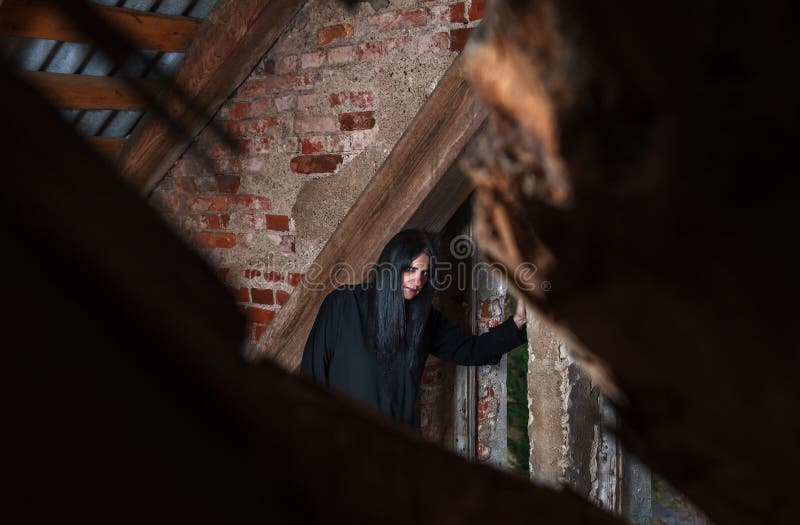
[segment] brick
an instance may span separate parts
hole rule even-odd
[[[373,91],[358,91],[356,92],[346,92],[332,93],[328,95],[328,100],[332,108],[342,106],[351,107],[355,109],[371,110],[375,110],[375,96]]]
[[[252,302],[254,303],[271,305],[275,304],[274,296],[272,289],[265,289],[251,288]]]
[[[388,31],[418,27],[424,26],[427,22],[428,13],[426,8],[415,8],[394,11],[374,15],[368,18],[368,25],[382,31]]]
[[[443,376],[443,370],[441,365],[429,365],[424,368],[423,375],[421,382],[422,384],[426,384],[437,383],[441,381]]]
[[[284,215],[273,215],[267,214],[266,219],[267,229],[279,231],[289,231],[289,217]]]
[[[265,325],[257,324],[253,324],[254,336],[255,341],[258,342],[261,338],[265,332],[266,328],[266,326]]]
[[[450,31],[450,51],[459,51],[463,50],[474,28],[461,28],[459,29],[454,29]]]
[[[199,246],[210,248],[231,248],[236,245],[236,236],[230,233],[210,232],[199,232],[195,234],[195,240]]]
[[[278,272],[270,271],[264,275],[264,279],[271,282],[282,282],[285,280],[283,274],[282,274]]]
[[[323,66],[327,55],[326,51],[317,51],[319,52],[305,53],[300,56],[300,67],[303,69],[315,68]]]
[[[224,158],[233,156],[236,151],[232,151],[230,145],[222,141],[215,141],[207,144],[205,151],[206,155],[214,159]]]
[[[423,36],[418,39],[417,48],[420,53],[430,52],[439,54],[448,53],[450,46],[450,38],[448,32],[441,32],[430,35]]]
[[[376,129],[371,129],[369,130],[357,131],[350,134],[351,149],[354,151],[358,151],[366,149],[375,139],[376,135]]]
[[[271,209],[271,201],[267,198],[261,196],[251,195],[236,195],[228,197],[231,207],[237,209],[262,210],[267,210]]]
[[[262,275],[261,271],[256,269],[245,269],[244,271],[244,275],[245,279],[253,279]]]
[[[216,272],[219,279],[224,282],[225,281],[230,270],[230,268],[225,267],[221,267],[216,269]]]
[[[362,112],[343,113],[339,115],[339,126],[342,131],[347,131],[371,129],[375,126],[374,111],[366,111]]]
[[[376,42],[371,42],[359,44],[357,48],[357,54],[358,60],[365,61],[379,59],[386,55],[385,44],[381,41]]]
[[[240,180],[240,176],[218,174],[213,176],[214,177],[217,188],[219,192],[224,193],[235,193],[238,189],[240,185]]]
[[[229,290],[234,297],[237,302],[250,302],[250,294],[248,288],[244,287],[236,288],[230,287]]]
[[[171,169],[170,173],[175,177],[196,175],[201,171],[201,168],[196,160],[188,157],[189,156],[185,156],[176,162]]]
[[[486,8],[486,4],[485,0],[470,0],[470,3],[468,11],[468,19],[471,21],[480,20],[485,16]]]
[[[224,118],[233,119],[240,119],[247,118],[250,114],[250,103],[246,102],[240,102],[236,103],[232,103],[224,107],[221,112],[221,116]]]
[[[313,94],[305,94],[297,96],[297,109],[305,111],[313,108],[317,106],[318,99],[317,95]]]
[[[175,186],[179,191],[187,193],[196,193],[197,191],[194,178],[186,176],[176,177],[174,179]]]
[[[273,107],[273,100],[270,98],[262,98],[253,100],[250,104],[249,111],[249,116],[255,118],[264,117],[272,111]]]
[[[306,174],[315,173],[334,173],[343,160],[342,155],[327,154],[325,155],[307,155],[297,156],[291,159],[290,166],[293,171]]]
[[[283,75],[297,72],[299,68],[300,61],[296,55],[293,55],[282,58],[276,64],[275,72],[279,75]]]
[[[467,23],[465,6],[465,2],[460,2],[455,4],[436,6],[431,9],[431,16],[437,21],[443,23]]]
[[[201,229],[212,230],[216,230],[220,229],[220,219],[218,215],[212,214],[203,214],[198,217],[199,222],[199,226]]]
[[[219,196],[209,195],[210,196],[196,197],[192,197],[186,200],[187,208],[192,211],[224,211],[228,210],[229,202],[227,197],[223,196]]]
[[[395,50],[406,46],[412,43],[413,39],[410,37],[400,37],[396,38],[391,38],[383,41],[384,49],[384,53],[388,54]]]
[[[278,305],[284,305],[288,300],[290,296],[290,294],[282,290],[276,290],[275,293],[275,298]]]
[[[279,97],[275,97],[274,102],[275,107],[277,111],[286,111],[296,108],[296,103],[297,97],[293,93],[288,95],[281,96]]]
[[[237,152],[241,155],[258,155],[266,153],[270,150],[271,140],[266,137],[258,137],[260,138],[247,139],[240,141],[237,146]]]
[[[281,124],[281,119],[273,117],[271,118],[246,120],[240,121],[229,121],[225,123],[225,129],[228,134],[233,137],[242,137],[261,136],[269,134],[271,130]]]
[[[301,139],[301,152],[304,154],[310,154],[319,153],[325,151],[325,138],[320,136],[316,136],[312,137],[305,137]]]
[[[490,314],[489,313],[491,302],[491,300],[485,300],[480,303],[480,316],[483,320],[484,319],[488,318]]]
[[[293,130],[297,133],[308,133],[331,132],[339,131],[336,116],[328,115],[322,116],[295,116]]]
[[[312,89],[314,86],[314,80],[312,76],[308,75],[291,75],[289,76],[283,76],[267,77],[264,86],[264,92],[270,94],[288,91],[299,91]]]
[[[251,77],[241,85],[234,95],[234,98],[252,98],[264,95],[267,87],[272,83],[271,77]]]
[[[200,177],[195,177],[195,185],[197,189],[197,193],[208,193],[217,191],[217,186],[215,180],[210,176],[204,176]]]
[[[356,57],[356,46],[349,45],[329,49],[327,55],[329,65],[338,65],[350,63],[354,61]]]
[[[232,173],[239,174],[242,170],[242,164],[240,159],[236,158],[232,158],[230,159],[222,159],[214,160],[211,171],[216,174],[217,173],[231,174]]]
[[[325,137],[325,150],[332,153],[337,153],[349,151],[351,150],[350,142],[350,138],[346,135],[333,135]]]
[[[293,287],[298,285],[302,279],[302,278],[304,274],[300,273],[296,273],[290,272],[287,275],[287,282]]]
[[[351,24],[345,23],[327,26],[317,29],[317,40],[319,45],[322,46],[326,45],[338,40],[351,39],[353,36],[353,28]]]
[[[268,324],[272,321],[275,316],[275,311],[254,307],[249,307],[245,309],[245,315],[248,320],[253,323]]]

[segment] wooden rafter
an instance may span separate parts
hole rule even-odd
[[[20,72],[20,76],[37,90],[54,105],[60,108],[83,109],[103,109],[126,110],[141,109],[146,105],[132,84],[134,82],[151,91],[156,90],[157,81],[146,79],[134,79],[119,77],[111,77],[26,71]]]
[[[175,78],[175,85],[197,105],[212,114],[248,75],[267,50],[271,47],[303,4],[304,0],[226,0],[217,4],[201,26],[196,38],[192,43]],[[145,193],[150,191],[188,146],[190,138],[175,136],[163,122],[147,114],[135,129],[120,155],[118,167],[122,176]],[[165,94],[162,99],[165,111],[193,137],[209,122],[207,118],[185,105],[173,90]]]
[[[97,11],[110,25],[130,39],[131,43],[141,49],[173,52],[185,50],[193,39],[201,22],[193,18],[145,12],[131,9],[97,6]],[[6,0],[0,3],[0,35],[54,40],[70,42],[91,42],[90,38],[78,31],[71,20],[63,14],[62,10],[51,3],[39,0]]]
[[[436,189],[446,187],[462,200],[468,193],[468,185],[458,171],[449,169],[464,147],[486,119],[486,109],[463,77],[462,62],[460,56],[448,70],[378,171],[371,180],[316,259],[314,265],[321,269],[320,275],[325,277],[336,264],[345,263],[358,270],[375,261],[384,244],[398,231],[410,223],[420,225],[425,222],[419,213],[430,214],[436,205],[427,197],[442,194]],[[334,287],[328,278],[311,277],[316,281],[324,282],[324,289],[299,285],[271,324],[260,353],[271,358],[287,369],[294,370],[299,366],[303,347],[317,311],[325,296]]]
[[[87,142],[100,154],[107,159],[113,161],[117,156],[125,141],[123,138],[98,137],[86,137]]]

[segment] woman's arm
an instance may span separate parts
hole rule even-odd
[[[480,365],[497,364],[505,353],[527,342],[527,335],[524,329],[525,317],[524,304],[511,318],[481,335],[477,336],[466,333],[458,326],[451,323],[440,313],[434,310],[432,314],[431,322],[435,323],[431,354],[443,359],[463,365]]]

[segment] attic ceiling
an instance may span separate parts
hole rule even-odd
[[[100,8],[100,13],[126,33],[139,48],[140,53],[117,67],[109,57],[75,30],[67,18],[47,2],[36,0],[4,0],[0,6],[0,47],[4,60],[21,70],[27,71],[26,79],[44,92],[58,108],[62,116],[80,136],[85,137],[103,153],[113,159],[142,116],[145,103],[119,79],[124,77],[151,80],[172,78],[180,65],[186,49],[196,33],[201,21],[207,17],[218,0],[90,0]]]

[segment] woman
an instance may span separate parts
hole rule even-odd
[[[327,296],[322,305],[306,344],[301,365],[301,374],[332,388],[349,394],[392,417],[414,427],[416,417],[415,402],[426,359],[429,354],[463,365],[496,364],[502,355],[525,342],[525,308],[520,300],[515,316],[479,337],[467,334],[451,323],[432,307],[434,272],[435,250],[430,237],[421,230],[405,230],[394,236],[382,251],[377,269],[367,286],[358,285],[336,289]]]

